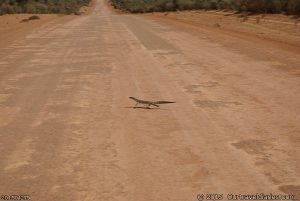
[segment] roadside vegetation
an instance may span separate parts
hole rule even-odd
[[[31,13],[35,14],[40,13],[58,13],[67,14],[78,13],[80,6],[84,6],[89,4],[90,0],[0,0],[0,15],[6,14],[23,13]]]
[[[241,12],[262,13],[282,13],[294,15],[300,15],[300,0],[111,0],[113,7],[135,13],[138,12],[144,12],[167,11],[185,10],[198,9],[206,9],[233,10]]]

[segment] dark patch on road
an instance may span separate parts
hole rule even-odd
[[[250,139],[246,140],[242,140],[238,142],[234,143],[232,143],[233,146],[238,149],[241,149],[247,153],[253,155],[264,154],[264,153],[270,146],[267,142],[260,140],[253,139]]]
[[[217,82],[211,81],[207,81],[209,82],[203,82],[199,84],[188,85],[184,87],[185,91],[189,93],[200,93],[202,92],[198,89],[201,87],[214,87],[219,85],[219,83]]]
[[[280,185],[278,189],[284,193],[286,194],[293,195],[294,195],[296,199],[294,200],[299,200],[300,198],[300,186],[298,185],[282,185],[281,187]]]
[[[186,92],[189,93],[200,93],[202,92],[198,89],[199,87],[199,85],[189,85],[184,87]]]
[[[203,100],[197,100],[195,101],[194,102],[195,106],[205,108],[210,108],[217,109],[221,107],[228,107],[234,105],[238,106],[241,105],[243,105],[239,102],[222,101]]]

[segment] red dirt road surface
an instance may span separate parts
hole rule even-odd
[[[233,24],[226,18],[216,27],[191,19],[180,19],[173,14],[165,15],[158,14],[134,15],[114,13],[102,0],[98,0],[93,13],[49,22],[44,26],[39,26],[8,43],[3,43],[0,49],[0,195],[31,195],[31,200],[42,201],[189,201],[197,200],[197,195],[211,193],[223,194],[225,201],[228,194],[290,194],[300,197],[300,140],[300,67],[299,26],[287,23],[289,34],[283,30],[275,31],[273,37],[260,37],[250,30],[242,23],[240,32],[230,28]],[[166,100],[177,102],[152,109],[132,108],[135,104],[128,96],[149,100]],[[270,27],[266,27],[262,30],[265,34]],[[248,21],[249,27],[258,30]]]

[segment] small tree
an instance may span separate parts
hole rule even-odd
[[[287,6],[287,10],[288,14],[300,15],[300,1],[298,0],[288,0]]]

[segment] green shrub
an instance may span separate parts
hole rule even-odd
[[[35,5],[36,9],[37,14],[38,13],[42,13],[43,14],[48,13],[48,6],[46,4],[38,3]]]
[[[36,7],[32,4],[26,4],[25,8],[25,12],[28,13],[36,13]]]
[[[274,13],[278,13],[282,12],[284,7],[282,6],[284,6],[281,0],[273,0],[269,1],[271,2],[268,6],[269,13],[270,12]]]
[[[288,0],[287,5],[287,6],[286,10],[288,14],[295,14],[300,15],[300,0]]]
[[[90,1],[91,0],[0,0],[0,4],[2,2],[0,5],[0,15],[12,13],[19,13],[23,12],[28,13],[61,13],[70,14],[79,11],[80,6],[88,5]]]
[[[285,12],[289,14],[300,15],[300,0],[111,0],[112,5],[116,8],[124,9],[133,12],[141,12],[164,11],[168,11],[180,9],[180,10],[191,9],[227,9],[239,11],[243,12],[264,13],[280,13]]]
[[[1,15],[6,14],[11,14],[15,13],[14,7],[12,5],[8,4],[2,4],[0,10]]]
[[[178,9],[183,10],[190,9],[194,9],[196,5],[196,1],[194,0],[179,0],[177,1]]]

